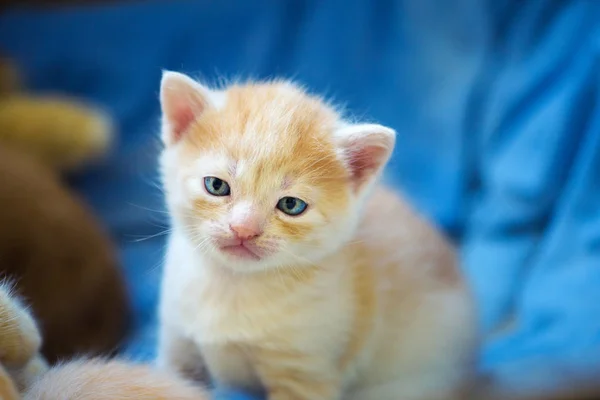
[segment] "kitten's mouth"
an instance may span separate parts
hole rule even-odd
[[[224,253],[231,255],[237,258],[249,260],[253,260],[257,261],[261,259],[259,255],[247,245],[243,242],[238,243],[230,245],[222,246],[221,249]]]

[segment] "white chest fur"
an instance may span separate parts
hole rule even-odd
[[[189,256],[189,248],[174,237],[169,249],[163,284],[163,317],[168,317],[178,328],[181,334],[197,343],[202,352],[211,371],[220,381],[237,386],[256,387],[258,383],[253,367],[252,352],[258,348],[274,348],[309,354],[328,355],[334,358],[341,349],[341,338],[348,328],[347,313],[339,313],[340,307],[350,302],[335,287],[340,281],[337,275],[320,276],[309,285],[291,285],[280,279],[268,279],[256,274],[238,274],[217,268],[201,258]]]
[[[249,282],[244,282],[228,271],[217,271],[200,258],[192,255],[183,238],[173,237],[170,246],[165,269],[163,293],[163,310],[165,314],[172,314],[169,318],[177,324],[185,336],[192,338],[199,343],[253,342],[264,338],[265,324],[261,317],[267,304],[260,304],[264,299],[250,292]]]

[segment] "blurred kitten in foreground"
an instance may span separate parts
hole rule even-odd
[[[111,361],[92,360],[90,361],[70,362],[61,366],[52,368],[22,396],[24,400],[109,400],[126,399],[161,400],[208,400],[208,396],[202,389],[173,376],[153,370],[150,366],[138,365],[117,361]]]
[[[181,73],[165,72],[161,86],[164,150],[161,159],[164,186],[173,224],[163,282],[159,363],[162,367],[196,379],[214,378],[217,383],[252,391],[265,387],[269,400],[334,399],[376,400],[461,398],[473,375],[478,343],[472,299],[457,266],[454,249],[436,229],[422,218],[397,194],[376,183],[394,149],[395,131],[377,124],[352,123],[343,119],[334,108],[289,82],[250,83],[213,91]]]
[[[153,370],[150,366],[146,366],[117,361],[91,360],[69,362],[49,369],[39,353],[41,340],[36,324],[23,303],[14,297],[6,284],[0,284],[0,400],[104,400],[127,399],[163,400],[170,399],[193,400],[205,400],[209,397],[202,389],[173,376]]]

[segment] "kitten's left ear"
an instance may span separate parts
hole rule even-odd
[[[180,73],[169,71],[164,71],[161,82],[160,93],[160,101],[161,105],[163,122],[162,131],[162,136],[164,143],[168,145],[176,143],[186,132],[189,127],[207,108],[212,107],[211,97],[212,91],[186,75]]]
[[[350,177],[355,190],[358,192],[379,175],[388,161],[394,148],[396,132],[392,129],[378,124],[357,124],[355,125],[347,125],[338,129],[335,133],[335,138],[340,152],[350,172]]]

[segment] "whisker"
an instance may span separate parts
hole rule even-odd
[[[164,214],[170,215],[170,212],[169,212],[165,210],[159,210],[150,208],[133,203],[128,202],[127,204],[134,207],[147,211]]]
[[[299,256],[288,250],[284,248],[280,249],[293,257],[310,265],[315,268],[320,269],[322,268],[318,266],[307,259],[303,257]],[[290,270],[294,275],[297,279],[299,278],[303,278],[307,277],[302,275],[298,275],[298,272],[304,273],[305,272],[303,269],[299,269],[293,266],[294,265],[289,265]]]
[[[286,283],[281,272],[281,268],[280,266],[276,266],[276,270],[280,280],[283,287],[288,288],[290,287],[286,284]]]
[[[144,241],[158,237],[166,235],[172,232],[172,229],[167,229],[167,230],[150,235],[149,235],[132,241],[135,243],[143,242]]]
[[[204,252],[205,247],[209,244],[210,238],[208,237],[206,237],[200,241],[193,250],[194,252],[198,251],[200,252]]]

